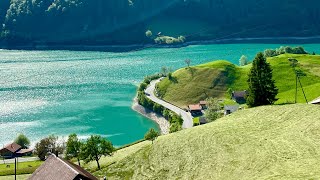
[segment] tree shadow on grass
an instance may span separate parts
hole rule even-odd
[[[178,79],[176,77],[172,76],[168,78],[170,79],[169,80],[174,83],[176,83],[174,84],[178,83]]]

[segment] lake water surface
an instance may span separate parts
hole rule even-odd
[[[192,59],[192,65],[199,64],[219,59],[228,60],[236,64],[241,55],[246,55],[252,60],[256,53],[267,48],[275,48],[281,46],[277,44],[229,44],[225,45],[198,45],[175,49],[162,48],[156,49],[147,49],[140,51],[124,53],[72,51],[20,51],[0,50],[0,146],[12,141],[19,132],[28,136],[33,144],[41,138],[53,134],[66,137],[69,133],[76,133],[84,139],[92,134],[98,134],[109,138],[117,147],[141,139],[149,128],[158,128],[155,123],[138,114],[131,109],[132,101],[135,95],[137,86],[144,76],[159,72],[162,66],[170,67],[174,70],[185,66],[184,59]],[[303,45],[307,51],[320,51],[320,44]]]

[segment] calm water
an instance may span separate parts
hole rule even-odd
[[[71,133],[76,133],[84,138],[92,134],[99,134],[109,138],[115,145],[123,145],[142,138],[147,130],[152,127],[157,128],[156,124],[131,110],[132,100],[135,95],[137,86],[144,76],[158,72],[163,65],[175,69],[185,66],[184,59],[191,59],[193,65],[207,62],[217,59],[226,59],[236,64],[240,56],[244,54],[252,59],[257,52],[269,48],[275,48],[281,46],[277,44],[242,44],[228,45],[205,45],[193,46],[177,49],[148,49],[136,52],[124,53],[92,52],[52,51],[16,51],[0,50],[0,146],[13,140],[18,133],[25,133],[34,143],[41,138],[51,134],[66,136]],[[320,44],[302,45],[309,51],[320,51]]]

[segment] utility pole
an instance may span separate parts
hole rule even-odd
[[[301,82],[300,77],[306,76],[306,74],[300,70],[296,70],[296,72],[300,86],[302,90],[303,94],[307,104],[308,104],[308,101],[305,93]]]
[[[294,71],[296,78],[296,83],[295,98],[295,103],[297,103],[298,86],[298,81],[299,83],[301,88],[305,99],[306,101],[306,103],[308,103],[306,95],[301,82],[300,77],[306,76],[306,75],[302,70],[298,69],[295,68],[298,66],[298,60],[291,58],[287,59],[292,63],[290,64]]]
[[[289,60],[291,64],[289,65],[293,68],[296,78],[296,82],[295,97],[295,104],[297,103],[297,99],[298,87],[298,75],[296,69],[296,68],[298,65],[298,60],[291,58],[287,59]]]
[[[15,180],[17,179],[16,174],[17,176],[17,167],[16,169],[17,165],[16,155],[14,153],[15,163]]]

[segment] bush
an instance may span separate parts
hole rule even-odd
[[[148,38],[152,37],[153,34],[152,31],[148,30],[147,29],[146,33],[145,33]]]
[[[153,107],[153,111],[159,114],[163,114],[163,111],[164,107],[163,106],[156,103],[154,103]]]
[[[159,135],[159,133],[154,129],[152,128],[146,133],[144,138],[146,139],[144,140],[151,140],[152,142],[153,144],[153,142]]]
[[[141,91],[143,91],[147,88],[148,84],[144,82],[142,83],[141,83],[138,90]]]
[[[182,130],[182,126],[178,123],[174,123],[170,124],[170,133],[178,132],[178,131]]]
[[[160,44],[166,44],[170,45],[171,44],[175,44],[184,43],[186,39],[184,36],[179,36],[178,38],[167,36],[159,36],[161,37],[157,37],[155,40],[155,43]]]

